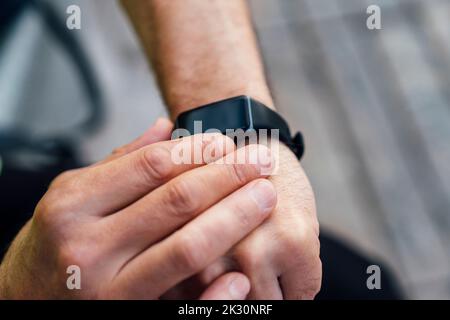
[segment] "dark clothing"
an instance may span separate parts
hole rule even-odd
[[[398,285],[388,267],[381,262],[370,258],[358,252],[349,246],[330,236],[325,232],[320,236],[321,248],[321,257],[323,268],[323,278],[321,291],[316,298],[320,300],[339,299],[361,299],[365,300],[382,299],[392,299],[397,300],[403,298]],[[368,265],[379,265],[381,272],[381,290],[375,289],[369,290],[366,283],[369,276],[366,272]]]

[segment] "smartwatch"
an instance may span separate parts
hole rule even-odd
[[[179,129],[185,129],[184,132],[188,135],[203,133],[209,130],[219,131],[225,135],[231,131],[242,129],[245,133],[248,130],[253,130],[258,134],[261,129],[266,129],[268,133],[272,130],[278,130],[278,136],[279,140],[289,147],[299,160],[304,152],[304,144],[302,135],[299,131],[292,137],[289,127],[287,123],[279,114],[262,103],[248,96],[237,96],[198,107],[194,109],[183,112],[176,118],[174,130]],[[196,121],[201,121],[200,133],[198,126],[196,126]]]

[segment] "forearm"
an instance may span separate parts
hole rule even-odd
[[[250,95],[268,105],[274,106],[265,78],[261,59],[246,3],[242,0],[136,0],[122,0],[136,28],[156,73],[161,90],[172,117],[176,117],[181,112],[203,104],[242,94]]]

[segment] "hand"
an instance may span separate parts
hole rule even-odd
[[[271,182],[261,178],[259,166],[254,164],[216,165],[173,164],[170,157],[171,151],[178,143],[193,145],[197,142],[190,137],[177,141],[158,142],[145,147],[147,143],[168,139],[170,129],[166,121],[165,129],[159,125],[131,144],[119,149],[106,159],[92,166],[64,173],[55,179],[37,206],[33,217],[17,236],[0,267],[0,296],[4,298],[84,298],[125,298],[156,299],[179,283],[204,269],[246,236],[269,216],[276,204],[276,193]],[[242,273],[230,272],[217,277],[199,296],[203,299],[244,299],[250,289],[248,280]],[[236,151],[231,140],[221,135],[205,135],[199,149],[209,148],[214,150],[215,158],[234,156],[241,152],[256,153],[264,150],[255,146]],[[81,271],[81,290],[69,290],[66,285],[67,267],[77,265]]]
[[[291,151],[285,145],[280,145],[279,173],[269,178],[275,186],[278,193],[278,203],[276,209],[269,219],[235,247],[234,257],[238,263],[242,267],[242,271],[250,277],[252,288],[248,299],[313,299],[321,288],[322,268],[320,257],[319,226],[316,214],[314,195],[310,183],[299,162]]]
[[[235,246],[227,256],[217,260],[201,273],[189,279],[168,293],[168,298],[186,298],[198,296],[203,288],[220,275],[231,270],[239,270],[248,276],[251,282],[251,290],[248,299],[313,299],[320,289],[322,272],[321,263],[319,256],[320,247],[319,238],[319,227],[316,215],[316,211],[313,191],[304,172],[294,154],[285,146],[280,144],[279,171],[269,179],[275,185],[278,195],[278,204],[273,214],[260,226],[247,237]]]

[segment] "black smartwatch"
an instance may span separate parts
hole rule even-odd
[[[254,130],[257,134],[260,129],[265,129],[269,132],[277,128],[279,140],[289,147],[300,160],[304,152],[304,144],[302,135],[299,131],[292,137],[288,124],[280,115],[260,102],[248,96],[238,96],[208,104],[182,113],[177,117],[174,130],[179,129],[185,129],[189,134],[204,133],[208,130],[215,129],[226,135],[231,130],[241,129],[245,131],[250,130]],[[196,121],[201,121],[201,132],[196,132],[199,128],[194,127]]]

